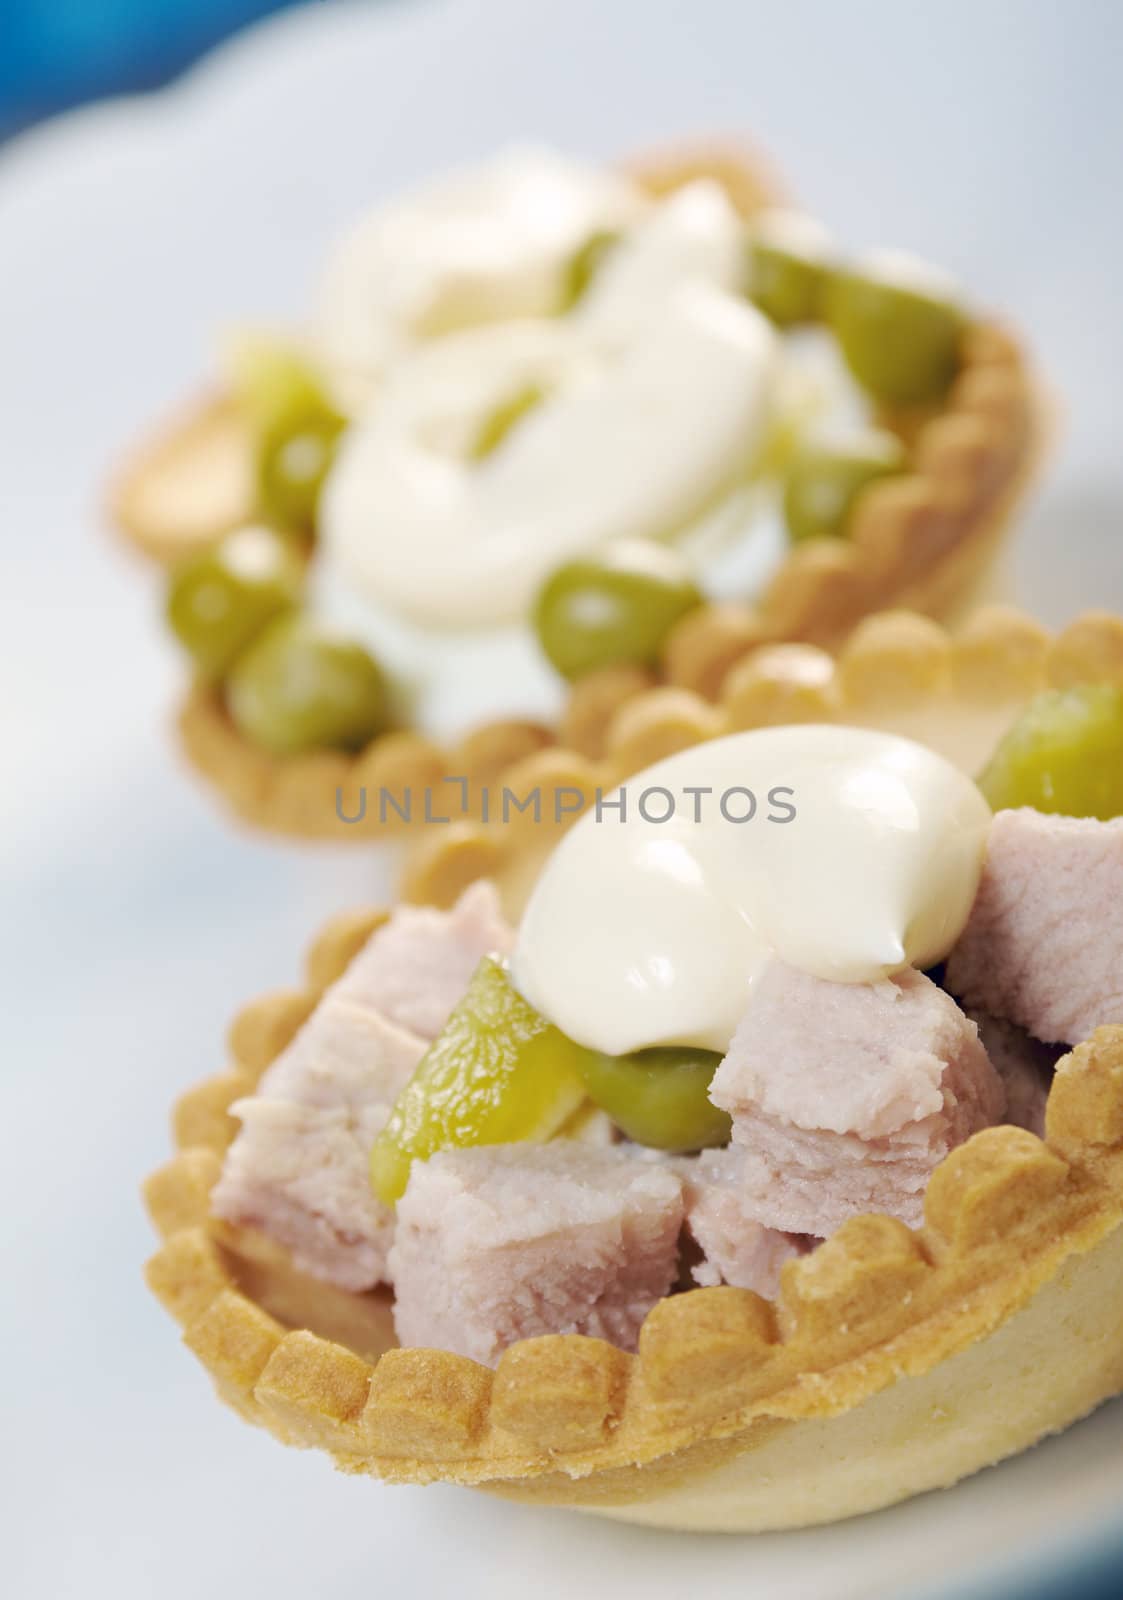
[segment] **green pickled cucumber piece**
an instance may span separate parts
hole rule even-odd
[[[993,810],[1027,806],[1042,812],[1108,820],[1123,814],[1123,688],[1092,684],[1043,692],[1034,698],[1003,737],[977,781]]]
[[[845,535],[851,509],[859,493],[875,479],[903,471],[908,457],[898,437],[878,429],[846,441],[808,445],[797,453],[789,469],[783,495],[783,510],[789,536],[793,541]]]
[[[469,450],[470,458],[475,461],[483,461],[496,451],[527,414],[537,408],[545,397],[545,392],[538,384],[528,383],[500,402],[483,420]]]
[[[591,1050],[582,1050],[576,1064],[591,1099],[606,1112],[629,1138],[648,1146],[671,1151],[691,1151],[729,1143],[732,1122],[728,1114],[714,1105],[708,1097],[709,1085],[722,1058],[719,1053],[683,1047],[657,1047],[615,1057]]]
[[[399,1095],[388,1122],[372,1149],[370,1168],[372,1189],[385,1204],[393,1205],[405,1190],[412,1161],[425,1159],[442,1149],[511,1142],[548,1140],[586,1099],[585,1085],[574,1064],[581,1050],[517,993],[505,969],[493,958],[482,960],[465,995]]]
[[[942,397],[958,370],[965,317],[953,300],[903,276],[898,279],[876,267],[868,271],[857,269],[836,272],[831,278],[825,294],[826,316],[854,378],[875,398],[890,405],[908,406],[933,402]]]
[[[166,596],[166,615],[174,634],[193,659],[200,674],[210,680],[220,680],[268,623],[298,605],[302,583],[301,565],[288,544],[268,527],[250,526],[231,533],[207,549],[187,558],[172,574]]]
[[[585,296],[604,261],[619,242],[619,234],[611,230],[600,230],[593,233],[574,254],[567,265],[562,292],[561,309],[563,313],[573,309]]]
[[[541,648],[556,670],[565,678],[575,678],[600,667],[616,663],[655,664],[670,626],[702,602],[702,596],[681,556],[666,547],[651,542],[621,542],[598,556],[574,559],[558,568],[546,582],[536,601],[534,621]]]
[[[289,756],[320,748],[359,749],[385,729],[389,721],[389,689],[381,668],[361,645],[339,637],[298,613],[273,621],[233,665],[226,683],[227,707],[236,726],[251,742],[276,755]]]

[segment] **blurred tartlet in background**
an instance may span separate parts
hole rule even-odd
[[[793,639],[833,648],[868,613],[894,603],[945,616],[972,596],[1038,459],[1043,433],[1039,391],[1017,339],[974,310],[937,270],[892,252],[845,258],[817,223],[784,204],[768,172],[737,146],[671,150],[612,169],[583,166],[546,150],[516,149],[377,209],[331,252],[316,315],[298,338],[247,333],[228,342],[223,387],[138,451],[115,485],[114,516],[134,545],[171,568],[167,615],[195,670],[180,722],[185,751],[238,815],[263,828],[302,836],[370,838],[413,821],[412,796],[457,778],[462,819],[480,816],[488,786],[515,784],[536,759],[558,771],[604,758],[619,722],[654,694],[671,694],[688,725],[702,722],[733,671],[762,647]]]

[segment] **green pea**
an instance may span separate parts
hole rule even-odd
[[[1093,684],[1043,692],[1033,699],[1003,737],[977,781],[992,810],[1028,806],[1043,812],[1108,820],[1123,815],[1123,688]]]
[[[166,614],[174,633],[191,656],[201,675],[214,681],[223,678],[238,657],[269,622],[298,605],[302,583],[301,565],[288,544],[268,527],[249,526],[228,535],[209,548],[187,559],[172,574],[166,597]]]
[[[313,532],[320,490],[332,462],[344,420],[330,399],[319,374],[307,356],[292,344],[263,335],[243,335],[230,350],[227,363],[233,392],[254,438],[258,506],[263,517],[277,526],[308,533]]]
[[[909,274],[876,265],[869,270],[854,269],[837,272],[831,278],[826,294],[826,317],[854,377],[875,399],[891,405],[907,406],[935,402],[943,396],[958,371],[965,316],[952,298],[909,280]]]
[[[259,507],[263,516],[279,527],[310,533],[314,531],[321,489],[334,458],[343,423],[334,415],[323,413],[280,425],[262,434],[257,441],[257,478]]]
[[[240,412],[253,431],[261,433],[331,408],[321,376],[310,357],[293,342],[274,335],[258,332],[241,332],[228,343],[225,353],[225,368],[229,384]]]
[[[558,672],[573,679],[597,668],[616,663],[655,664],[668,630],[685,614],[700,604],[703,598],[683,559],[665,546],[637,540],[612,546],[601,556],[574,559],[555,570],[540,592],[533,613],[541,648]]]
[[[607,1113],[629,1138],[646,1145],[670,1151],[688,1151],[727,1144],[731,1133],[731,1118],[708,1099],[709,1085],[722,1058],[718,1053],[681,1047],[647,1049],[618,1057],[583,1049],[574,1060],[591,1099]]]
[[[387,727],[389,721],[388,686],[381,668],[360,645],[339,637],[300,614],[277,619],[236,662],[227,680],[227,705],[236,726],[249,740],[273,754],[288,756],[319,748],[359,749]]]
[[[903,471],[908,460],[902,443],[891,433],[872,430],[851,440],[807,446],[797,453],[789,469],[783,493],[783,513],[790,538],[796,542],[816,538],[845,536],[853,504],[861,491],[873,481]]]

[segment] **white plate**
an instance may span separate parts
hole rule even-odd
[[[735,1594],[743,1600],[836,1600],[934,1592],[1035,1595],[1038,1579],[1073,1589],[1075,1551],[1103,1546],[1123,1495],[1123,1411],[1115,1405],[1059,1440],[953,1491],[837,1528],[751,1540],[663,1537],[451,1491],[394,1490],[333,1475],[324,1460],[284,1451],[222,1411],[138,1278],[150,1242],[135,1184],[166,1153],[165,1110],[176,1088],[221,1064],[221,1028],[239,1000],[291,976],[307,934],[330,909],[386,891],[383,857],[297,850],[232,835],[175,768],[163,723],[180,671],[159,630],[153,582],[98,536],[97,496],[109,463],[140,428],[206,373],[214,330],[233,319],[298,313],[329,234],[376,194],[520,133],[605,155],[688,130],[751,128],[770,144],[802,196],[852,240],[901,243],[943,261],[1029,326],[1070,411],[1068,438],[1018,551],[1018,593],[1056,621],[1088,602],[1123,603],[1123,485],[1117,441],[1123,382],[1117,288],[1123,243],[1113,195],[1121,125],[1116,76],[1123,8],[850,2],[846,7],[638,0],[465,0],[461,3],[309,9],[247,35],[171,93],[85,112],[19,141],[0,158],[0,496],[3,505],[4,825],[0,855],[7,915],[1,967],[17,1005],[3,1060],[4,1120],[0,1238],[8,1258],[0,1327],[4,1435],[0,1591],[22,1600],[142,1600],[266,1593],[276,1600],[414,1593],[476,1597]]]

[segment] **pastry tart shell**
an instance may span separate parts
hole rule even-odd
[[[525,759],[540,752],[556,769],[571,764],[584,771],[605,756],[614,715],[627,701],[635,712],[651,691],[721,703],[729,677],[771,645],[792,640],[834,649],[865,616],[888,607],[905,606],[941,619],[956,614],[986,581],[1006,527],[1038,469],[1049,430],[1049,408],[1018,338],[995,323],[977,322],[965,333],[961,370],[942,406],[926,413],[883,418],[908,440],[910,471],[870,487],[859,500],[847,539],[811,540],[792,549],[756,602],[704,605],[673,629],[657,672],[612,667],[576,682],[556,726],[516,719],[492,720],[449,747],[410,729],[387,732],[353,755],[326,750],[283,759],[270,756],[242,736],[227,714],[219,692],[199,682],[189,691],[179,713],[179,729],[185,756],[235,815],[255,828],[300,838],[364,841],[401,830],[401,797],[434,788],[451,775],[469,780],[470,794],[457,823],[480,815],[482,790],[519,780]],[[111,492],[111,519],[132,546],[154,561],[169,564],[254,517],[251,443],[228,396],[213,393],[199,400],[126,462]],[[746,216],[781,197],[774,179],[758,158],[737,145],[716,143],[672,149],[635,160],[629,169],[657,194],[700,176],[717,177]],[[360,817],[362,793],[396,795],[399,805],[369,805]]]
[[[664,1299],[648,1314],[635,1356],[594,1339],[565,1334],[521,1341],[505,1351],[495,1372],[447,1351],[395,1348],[387,1294],[350,1295],[298,1275],[274,1246],[212,1218],[207,1200],[234,1128],[227,1109],[284,1044],[316,999],[311,988],[257,1002],[234,1024],[232,1070],[191,1090],[177,1109],[180,1150],[145,1186],[149,1211],[164,1240],[146,1275],[227,1404],[289,1445],[324,1449],[343,1470],[402,1483],[455,1482],[538,1503],[574,1506],[645,1524],[710,1531],[762,1531],[836,1520],[952,1483],[1074,1422],[1123,1386],[1123,1027],[1103,1028],[1061,1061],[1048,1106],[1047,1141],[1010,1126],[985,1130],[948,1157],[931,1179],[920,1231],[880,1215],[848,1222],[810,1257],[788,1264],[775,1305],[744,1289],[697,1289]],[[321,980],[362,940],[374,919],[358,918],[331,927],[312,950],[313,970]]]
[[[750,1531],[809,1525],[865,1512],[958,1480],[1067,1426],[1123,1387],[1123,1026],[1104,1027],[1061,1059],[1048,1103],[1045,1140],[1009,1125],[985,1130],[952,1153],[930,1179],[921,1229],[872,1214],[847,1223],[811,1255],[787,1263],[776,1303],[736,1288],[696,1289],[662,1299],[645,1320],[634,1356],[593,1338],[561,1335],[516,1342],[493,1371],[450,1352],[395,1347],[388,1293],[347,1294],[295,1273],[284,1253],[253,1231],[234,1230],[211,1216],[208,1197],[236,1128],[228,1108],[251,1088],[386,914],[364,911],[334,920],[309,949],[304,986],[253,1002],[230,1029],[230,1067],[181,1099],[174,1120],[177,1154],[147,1182],[147,1206],[162,1240],[146,1276],[226,1402],[288,1444],[325,1450],[343,1470],[400,1482],[450,1481],[537,1503],[574,1506],[635,1522],[695,1530]],[[1123,680],[1123,620],[1091,612],[1054,638],[1018,612],[994,608],[953,639],[929,620],[901,612],[868,620],[836,662],[813,647],[788,645],[745,667],[720,707],[736,726],[825,717],[912,732],[971,763],[1018,707],[1044,684]],[[637,767],[665,751],[636,748]]]

